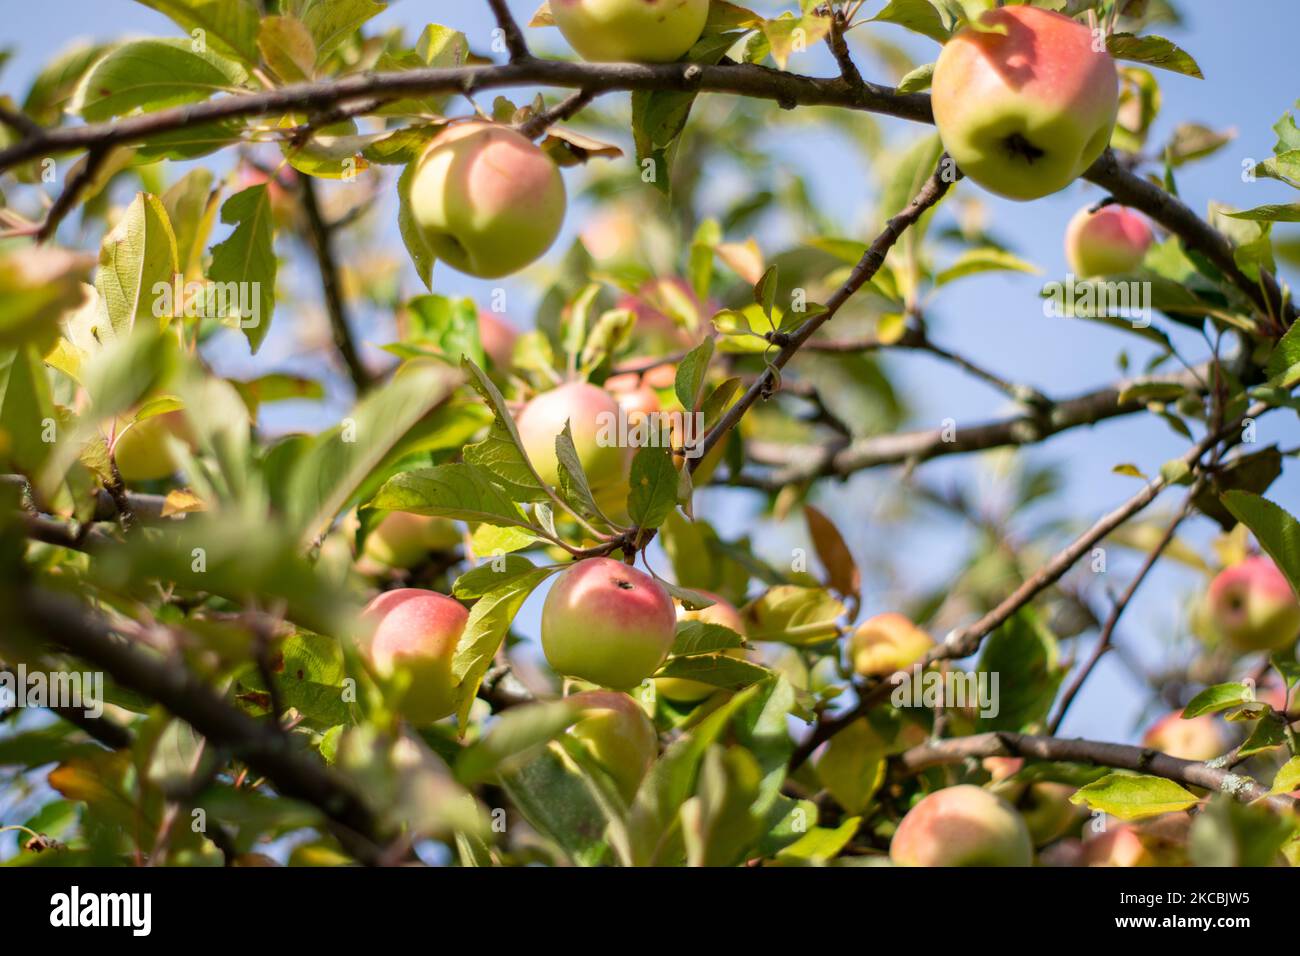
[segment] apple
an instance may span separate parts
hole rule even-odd
[[[618,308],[630,310],[635,314],[634,336],[654,353],[689,348],[699,343],[707,330],[707,322],[715,310],[712,303],[701,303],[688,282],[677,276],[654,278],[643,283],[636,292],[623,295],[617,303]],[[687,326],[692,320],[695,324],[694,332]]]
[[[698,592],[716,602],[711,606],[697,610],[689,610],[679,606],[677,616],[679,621],[697,621],[724,626],[744,636],[745,632],[743,619],[734,605],[717,595],[706,591]],[[712,695],[718,688],[703,682],[680,678],[659,678],[655,680],[656,692],[673,701],[681,703],[696,703]],[[727,648],[722,653],[726,656],[741,659],[745,656],[744,648]]]
[[[1042,780],[1027,783],[1009,780],[1023,768],[1024,758],[990,757],[983,761],[985,769],[989,771],[995,784],[993,791],[1013,805],[1021,815],[1029,831],[1035,847],[1045,846],[1061,837],[1075,824],[1081,821],[1082,811],[1069,800],[1077,789],[1061,782]]]
[[[583,742],[596,761],[613,779],[624,799],[630,802],[646,773],[658,754],[658,736],[653,725],[642,708],[627,694],[610,691],[588,691],[566,698],[586,713],[568,732]]]
[[[1300,629],[1300,603],[1286,578],[1270,558],[1261,555],[1250,557],[1220,572],[1210,584],[1207,596],[1209,622],[1214,634],[1240,652],[1285,650],[1294,644]]]
[[[966,175],[989,191],[1017,200],[1031,200],[1059,191],[1085,171],[1107,148],[1118,110],[1118,72],[1108,52],[1095,50],[1093,34],[1088,27],[1059,13],[1028,6],[1010,6],[984,12],[980,24],[1002,32],[989,32],[968,26],[946,42],[934,68],[931,98],[934,117],[945,149]]]
[[[456,270],[480,278],[498,278],[516,272],[542,256],[555,241],[564,220],[567,193],[556,165],[530,140],[508,127],[475,120],[451,125],[431,141],[408,185],[411,216],[432,253]]]
[[[463,539],[455,524],[447,518],[417,515],[408,512],[394,511],[384,516],[365,538],[364,554],[375,561],[393,568],[410,568],[425,560],[431,551],[452,551]]]
[[[671,596],[653,577],[615,560],[603,557],[586,559],[573,564],[558,576],[544,602],[541,619],[541,640],[546,659],[557,673],[615,689],[630,689],[652,675],[664,661],[674,641],[676,618]]]
[[[480,341],[485,352],[497,370],[504,372],[512,368],[514,345],[519,333],[510,323],[500,318],[492,312],[480,309],[478,313],[478,325]]]
[[[436,592],[414,588],[403,588],[384,592],[372,600],[362,612],[361,619],[368,636],[363,648],[377,672],[387,680],[402,672],[409,679],[396,706],[399,712],[416,726],[428,725],[454,713],[456,684],[452,671],[452,662],[458,642],[468,620],[468,612],[458,601]]]
[[[672,62],[686,54],[701,36],[708,17],[710,0],[555,0],[550,6],[554,21],[566,39],[585,60],[598,62]]]
[[[169,477],[177,471],[179,462],[168,440],[174,438],[192,445],[192,435],[183,411],[176,410],[149,417],[131,424],[129,419],[119,420],[112,448],[115,462],[124,481],[131,482],[158,480]]]
[[[1110,826],[1107,831],[1083,842],[1083,865],[1091,867],[1148,867],[1157,865],[1156,859],[1142,841],[1135,827],[1125,824]]]
[[[1163,717],[1148,729],[1143,738],[1144,746],[1184,760],[1207,761],[1219,756],[1227,750],[1227,745],[1213,717],[1208,714],[1184,720],[1181,712],[1174,712]]]
[[[1024,821],[1006,801],[977,786],[963,784],[933,792],[922,799],[902,819],[891,841],[890,856],[895,865],[924,867],[1030,866],[1033,855],[1032,839]]]
[[[1065,240],[1065,252],[1071,270],[1080,278],[1127,273],[1139,266],[1154,238],[1151,230],[1143,218],[1131,210],[1115,205],[1108,205],[1094,213],[1088,206],[1078,211],[1068,224]]]
[[[859,626],[849,640],[849,659],[854,670],[861,676],[883,676],[909,668],[921,660],[935,644],[926,632],[917,627],[904,615],[892,611],[871,618]]]
[[[662,404],[655,389],[650,387],[640,375],[633,373],[625,373],[612,376],[604,381],[604,388],[612,395],[627,419],[629,428],[644,420],[650,414],[662,412]]]
[[[607,391],[585,382],[570,382],[538,395],[528,402],[517,417],[516,422],[524,448],[543,480],[551,486],[559,482],[559,465],[555,449],[555,440],[569,422],[574,445],[590,486],[595,493],[626,484],[632,449],[618,445],[619,404]]]

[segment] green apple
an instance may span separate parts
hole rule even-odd
[[[933,792],[922,799],[902,819],[891,841],[890,856],[895,865],[921,867],[1029,866],[1032,862],[1033,849],[1031,837],[1024,821],[1009,803],[980,787],[964,784]]]
[[[568,422],[576,452],[592,490],[599,497],[601,492],[626,485],[632,449],[619,444],[619,405],[609,393],[599,387],[583,382],[570,382],[538,395],[528,402],[517,417],[516,422],[524,448],[543,480],[551,486],[559,482],[559,465],[554,441]]]
[[[1118,72],[1108,52],[1095,49],[1093,32],[1086,26],[1059,13],[1028,6],[1010,6],[984,12],[980,21],[989,31],[966,27],[945,44],[934,69],[931,98],[934,117],[945,149],[967,176],[992,192],[1017,200],[1031,200],[1059,191],[1083,173],[1106,150],[1118,110]]]
[[[391,512],[382,518],[366,537],[364,551],[367,557],[393,568],[411,568],[425,560],[432,551],[451,551],[461,542],[462,537],[455,523],[446,518],[418,515],[407,512]]]
[[[1291,647],[1300,633],[1300,603],[1286,578],[1270,558],[1261,555],[1249,557],[1219,573],[1211,583],[1207,595],[1207,606],[1210,629],[1219,638],[1239,652],[1278,651]]]
[[[602,557],[578,561],[558,576],[544,602],[541,618],[541,641],[547,661],[557,673],[614,689],[633,688],[652,675],[664,661],[674,641],[676,618],[671,596],[654,578],[618,561]]]
[[[410,181],[408,198],[412,218],[433,254],[456,270],[481,278],[497,278],[514,273],[541,257],[557,238],[565,216],[566,196],[563,180],[555,164],[536,145],[512,128],[480,121],[453,124],[431,141]]]
[[[553,0],[550,7],[554,21],[573,48],[586,60],[600,62],[670,62],[678,59],[688,52],[702,34],[708,17],[710,0]]]
[[[627,694],[611,691],[586,691],[565,699],[584,710],[584,715],[568,732],[584,743],[596,761],[613,779],[624,799],[630,802],[658,752],[658,737],[653,725],[642,708]]]
[[[1071,270],[1079,278],[1128,273],[1139,266],[1153,240],[1153,234],[1144,219],[1135,212],[1120,206],[1108,205],[1094,213],[1087,207],[1078,211],[1068,224],[1065,240],[1065,252]]]
[[[403,588],[382,593],[368,604],[360,617],[368,635],[363,647],[376,670],[382,677],[390,679],[401,673],[407,680],[397,705],[398,711],[415,726],[427,725],[454,713],[456,682],[452,672],[452,660],[468,619],[466,607],[450,597],[425,589]]]
[[[169,440],[174,439],[189,443],[191,434],[183,411],[175,410],[130,423],[130,419],[119,421],[113,447],[114,460],[124,481],[129,482],[157,480],[170,477],[180,466]]]

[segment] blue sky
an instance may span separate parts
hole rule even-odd
[[[1300,5],[1291,0],[1184,0],[1185,27],[1162,31],[1196,56],[1207,79],[1202,81],[1158,71],[1164,104],[1151,141],[1161,143],[1179,121],[1195,121],[1216,129],[1236,128],[1238,139],[1214,157],[1179,172],[1183,198],[1200,213],[1212,198],[1242,207],[1293,200],[1295,194],[1279,182],[1242,182],[1243,162],[1269,156],[1274,139],[1271,127],[1300,94],[1295,83],[1295,37],[1300,34]],[[959,282],[937,298],[929,314],[936,339],[1012,379],[1064,397],[1116,378],[1115,354],[1127,347],[1139,368],[1143,355],[1129,337],[1088,324],[1044,318],[1037,294],[1042,277],[992,275]],[[1034,460],[1064,463],[1069,491],[1056,504],[1082,527],[1136,490],[1135,480],[1111,473],[1116,463],[1133,462],[1149,473],[1184,450],[1185,442],[1155,419],[1132,417],[1061,437],[1028,453]],[[62,0],[54,5],[6,2],[1,46],[11,46],[15,54],[0,74],[0,90],[22,95],[39,66],[76,36],[108,39],[129,34],[175,35],[171,21],[129,0]],[[905,541],[878,541],[872,521],[898,483],[896,474],[882,472],[857,479],[831,499],[834,516],[860,554],[894,553],[907,578],[933,586],[959,556],[948,529],[920,528]],[[914,426],[933,427],[949,416],[964,425],[1008,411],[1000,393],[926,357],[902,355],[884,359],[915,407]],[[1059,194],[1027,205],[983,195],[997,230],[1050,277],[1065,274],[1061,235],[1072,213],[1103,195],[1094,187],[1080,182]],[[785,151],[814,171],[814,192],[824,207],[840,211],[846,235],[861,227],[870,204],[871,178],[844,174],[862,161],[838,138],[810,135]],[[1149,662],[1161,661],[1165,641],[1183,632],[1183,599],[1200,580],[1173,568],[1155,572],[1126,616],[1120,638]],[[1141,701],[1140,691],[1113,660],[1107,660],[1082,695],[1064,729],[1068,733],[1112,739],[1132,738]],[[477,49],[487,49],[492,22],[481,0],[399,0],[373,22],[378,27],[401,23],[413,38],[430,19],[464,29]],[[753,529],[758,548],[775,559],[799,542],[799,529],[754,528],[744,494],[721,492],[707,496],[705,511],[723,527]],[[1300,445],[1296,416],[1281,411],[1260,422],[1260,444]],[[933,482],[968,480],[980,472],[974,461],[950,459],[925,465],[923,474]],[[932,61],[938,47],[889,24],[863,27],[915,51],[918,63]],[[1105,587],[1119,591],[1140,558],[1113,548]],[[489,286],[441,270],[435,291],[484,297]],[[1300,489],[1292,466],[1270,495],[1293,511],[1300,511]],[[793,57],[791,70],[826,75],[833,67],[821,48]],[[867,581],[867,613],[886,610],[900,597],[878,582]],[[324,410],[292,409],[295,421],[318,426],[336,418],[342,405],[332,401]],[[526,274],[510,284],[512,303],[535,302],[536,289]],[[885,120],[886,134],[901,144],[921,131],[901,121]],[[530,31],[538,48],[561,51],[564,43],[556,31]],[[223,366],[234,372],[246,365],[233,344],[222,350]],[[512,9],[524,23],[539,0],[510,0]],[[269,360],[290,361],[284,340],[267,345]],[[1178,335],[1189,357],[1204,354],[1198,337]],[[572,236],[590,210],[573,208],[565,231]],[[1201,519],[1190,529],[1193,540],[1208,541],[1209,523]],[[793,4],[755,1],[752,8],[772,13]],[[307,271],[286,278],[310,290],[315,277]],[[883,75],[868,58],[860,57],[869,78]],[[769,252],[789,243],[759,235]],[[529,602],[522,628],[527,632],[537,609]],[[415,274],[406,266],[405,285],[414,292]],[[511,317],[526,326],[526,304]],[[390,216],[385,238],[399,242]],[[1156,506],[1158,514],[1173,505],[1172,495]],[[571,187],[581,174],[568,172]]]

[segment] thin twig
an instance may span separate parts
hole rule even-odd
[[[502,33],[511,61],[516,62],[530,59],[531,55],[523,34],[517,22],[509,10],[506,0],[488,0],[488,3]]]
[[[299,177],[302,205],[307,217],[312,245],[320,271],[324,301],[335,346],[358,394],[365,393],[373,383],[361,359],[353,338],[342,293],[338,267],[332,247],[332,234],[322,215],[312,177],[304,175]]]

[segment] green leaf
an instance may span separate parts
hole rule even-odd
[[[1248,738],[1239,746],[1238,756],[1245,758],[1288,745],[1287,726],[1282,717],[1270,711],[1257,722]]]
[[[81,303],[86,293],[83,286],[93,260],[88,256],[49,246],[30,246],[0,252],[0,347],[13,346],[28,340],[47,342],[57,335],[59,316]]]
[[[501,584],[481,596],[471,609],[465,629],[459,641],[451,669],[457,682],[457,721],[462,735],[468,728],[468,715],[482,681],[505,637],[515,616],[526,599],[543,581],[557,570],[553,568],[537,568]]]
[[[1191,56],[1172,42],[1160,36],[1137,36],[1126,33],[1118,33],[1107,36],[1107,49],[1113,57],[1168,70],[1199,79],[1204,78],[1199,66]]]
[[[701,343],[690,350],[678,365],[674,386],[675,393],[683,409],[688,413],[697,409],[714,349],[714,343],[712,337],[706,337]]]
[[[488,435],[483,441],[465,448],[465,461],[482,467],[491,472],[495,480],[519,502],[546,501],[549,497],[535,469],[527,457],[515,422],[498,388],[480,367],[467,358],[462,358],[461,364],[471,383],[494,415],[494,423]]]
[[[367,479],[394,451],[404,437],[427,415],[449,397],[459,381],[454,370],[429,367],[398,377],[367,395],[340,426],[320,434],[295,464],[290,480],[291,521],[306,541],[311,541],[360,490]],[[389,510],[415,510],[379,502],[386,500],[382,490],[371,505]]]
[[[1206,714],[1218,713],[1254,699],[1253,693],[1245,684],[1237,682],[1219,684],[1209,687],[1194,696],[1184,709],[1182,715],[1182,719],[1190,719]]]
[[[139,321],[155,328],[163,328],[171,321],[170,314],[155,314],[162,311],[159,293],[162,288],[170,291],[179,268],[176,241],[164,206],[157,197],[144,193],[138,193],[118,222],[102,241],[99,256],[99,269],[95,277],[95,287],[99,294],[100,314],[106,318],[115,336],[126,336]]]
[[[934,279],[934,287],[939,288],[957,279],[976,274],[994,271],[1013,271],[1034,274],[1042,272],[1038,267],[1004,250],[988,247],[968,250],[959,255],[955,261],[936,275]]]
[[[192,170],[166,190],[161,198],[175,237],[177,251],[178,271],[187,276],[200,273],[205,245],[213,225],[217,208],[216,202],[219,190],[213,189],[213,176],[210,170],[200,167]]]
[[[112,49],[87,72],[72,99],[69,110],[92,122],[123,115],[138,108],[147,112],[203,100],[217,93],[235,90],[247,82],[248,74],[240,64],[211,52],[195,52],[189,39],[148,39],[125,43]]]
[[[862,823],[861,818],[855,816],[845,819],[837,828],[814,827],[797,840],[779,851],[777,855],[779,860],[808,864],[823,864],[835,858],[847,847],[857,833]]]
[[[742,862],[746,851],[760,835],[761,820],[752,810],[760,782],[760,770],[753,756],[743,748],[712,746],[706,752],[700,768],[696,794],[684,803],[681,810],[682,834],[689,866],[731,866]]]
[[[223,319],[236,322],[248,340],[251,351],[255,354],[268,333],[274,308],[277,265],[273,246],[274,226],[268,186],[261,184],[244,190],[230,197],[221,207],[220,216],[222,223],[237,226],[227,239],[213,247],[208,276],[213,282],[226,284],[227,289],[239,289],[235,299],[241,306],[232,310],[229,305]],[[232,299],[227,291],[227,304]],[[252,314],[245,314],[245,305]]]
[[[536,759],[502,774],[501,783],[512,804],[537,831],[550,839],[576,864],[582,866],[598,865],[608,856],[609,848],[604,836],[609,819],[601,803],[593,794],[586,778],[557,746],[544,748]]]
[[[915,68],[902,77],[896,89],[898,93],[906,93],[921,92],[930,88],[932,84],[935,63],[929,63]]]
[[[846,613],[846,607],[824,589],[791,585],[780,585],[771,589],[745,607],[746,633],[751,641],[773,641],[801,646],[819,643],[837,636],[840,631],[836,620]]]
[[[435,515],[473,522],[484,522],[499,526],[513,526],[536,530],[512,499],[492,481],[489,473],[477,465],[452,463],[430,468],[401,472],[388,479],[369,503],[373,508],[427,515]]]
[[[1251,221],[1284,222],[1300,222],[1300,203],[1270,204],[1239,212],[1229,212],[1224,214],[1232,218]]]
[[[1162,777],[1122,773],[1110,773],[1104,777],[1079,789],[1070,799],[1072,803],[1110,814],[1122,820],[1135,820],[1187,809],[1199,803],[1199,798],[1175,782]]]
[[[167,16],[191,36],[195,30],[202,30],[204,41],[219,52],[235,56],[251,67],[258,66],[258,47],[257,42],[259,13],[252,0],[138,0],[136,1]]]
[[[772,676],[769,670],[744,660],[724,655],[706,654],[671,658],[654,676],[659,677],[686,679],[733,691],[742,689]]]
[[[886,22],[895,24],[928,37],[942,44],[949,39],[950,33],[935,6],[928,0],[891,0],[871,21],[876,22]]]
[[[743,645],[742,635],[727,627],[698,620],[680,620],[677,625],[675,641],[669,655],[676,657],[686,657],[703,654],[711,654],[730,648],[737,648]]]
[[[418,158],[407,163],[397,182],[397,187],[399,203],[398,220],[399,231],[418,275],[425,287],[432,290],[432,272],[435,261],[435,256],[425,240],[422,231],[416,222],[410,204],[410,184],[419,165]]]
[[[884,782],[887,759],[887,744],[865,719],[859,719],[841,730],[831,739],[816,766],[817,780],[850,815],[865,811]]]
[[[491,591],[533,571],[535,567],[531,561],[521,556],[509,554],[500,556],[498,560],[489,560],[465,572],[457,578],[453,586],[453,595],[462,600],[470,600],[479,598]]]
[[[303,22],[294,17],[270,16],[262,20],[258,29],[257,46],[271,71],[282,80],[289,83],[306,81],[313,78],[316,59],[315,43],[310,32]]]
[[[1268,500],[1243,491],[1230,491],[1223,495],[1221,500],[1228,509],[1251,530],[1262,547],[1285,575],[1295,593],[1300,594],[1300,523],[1284,509]]]
[[[517,706],[502,714],[483,737],[461,752],[455,767],[456,777],[463,785],[470,786],[489,779],[504,762],[552,740],[581,718],[584,710],[568,699]]]
[[[1293,792],[1300,789],[1300,756],[1290,758],[1277,772],[1270,790],[1270,794],[1275,795]]]
[[[0,349],[0,434],[6,439],[0,446],[0,462],[6,472],[15,471],[26,474],[35,474],[46,459],[53,445],[46,441],[57,424],[48,378],[38,350],[33,344],[23,344],[14,349]]]
[[[995,696],[999,712],[994,716],[980,718],[980,729],[1007,730],[1027,730],[1041,724],[1049,711],[1064,673],[1058,663],[1059,651],[1055,637],[1032,608],[1023,608],[985,640],[976,671],[997,680]]]
[[[671,450],[665,447],[647,446],[639,449],[632,460],[628,501],[628,511],[631,521],[639,528],[656,528],[663,524],[676,505],[679,474],[674,466]]]
[[[312,35],[317,51],[317,63],[323,63],[329,55],[345,42],[356,35],[362,25],[385,9],[385,5],[374,0],[293,0],[282,6],[282,10],[292,13],[302,20]]]
[[[1277,864],[1282,847],[1295,831],[1295,822],[1264,807],[1244,804],[1228,795],[1221,795],[1210,801],[1208,806],[1193,822],[1188,841],[1189,856],[1195,865],[1205,867],[1269,867]]]

